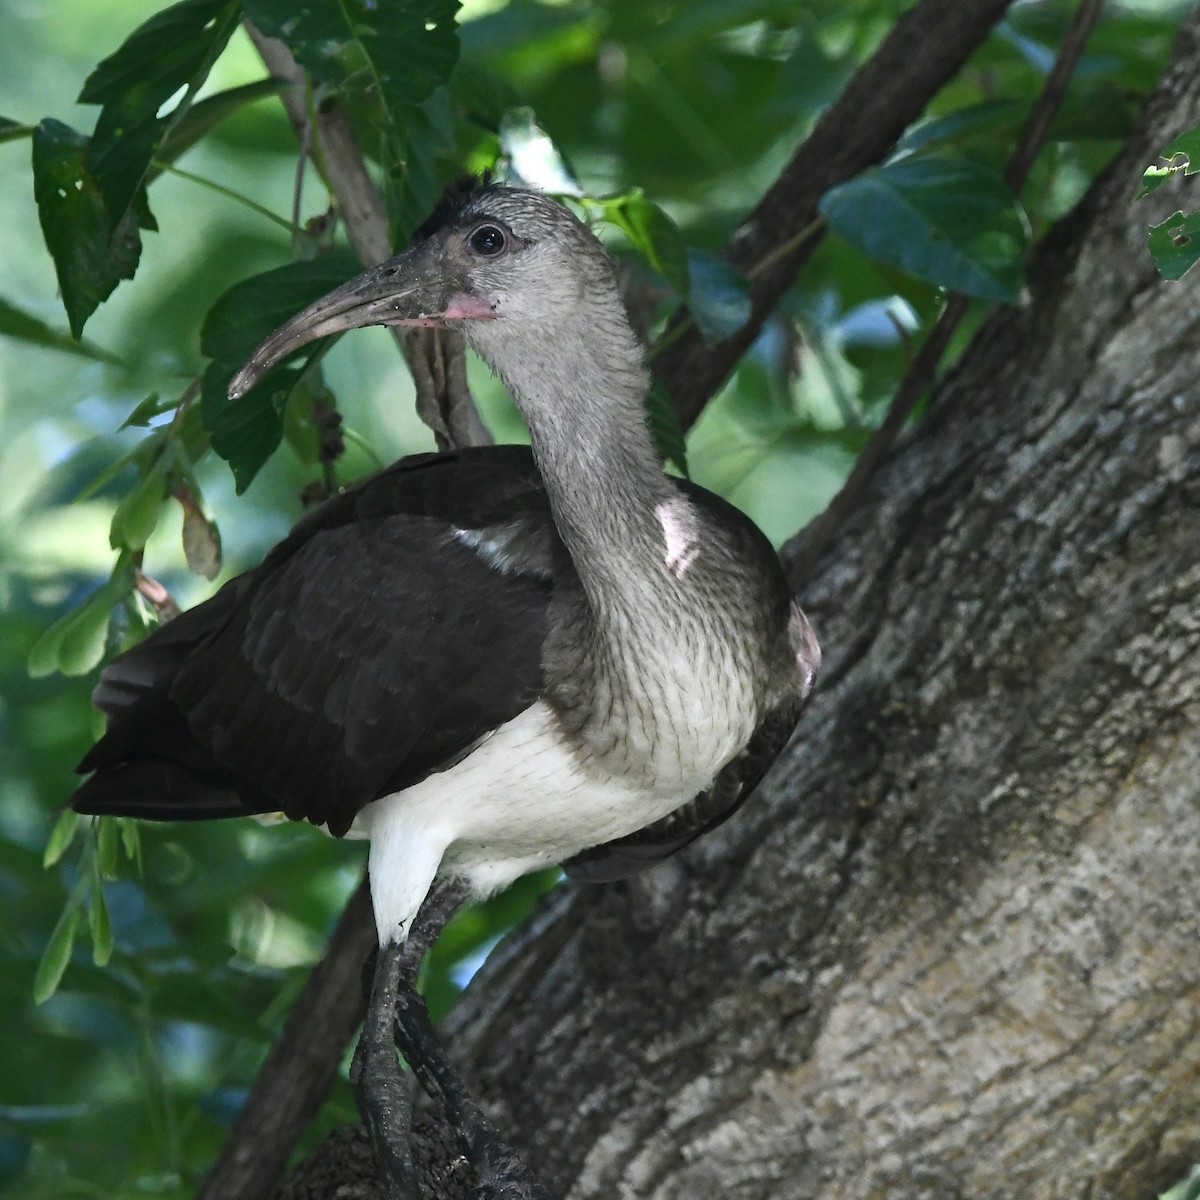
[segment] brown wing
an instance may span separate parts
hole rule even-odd
[[[519,447],[490,447],[403,461],[309,514],[263,563],[108,666],[95,693],[96,702],[109,716],[107,732],[79,766],[94,773],[71,798],[77,811],[167,819],[203,818],[279,810],[344,833],[362,806],[456,762],[491,731],[526,708],[541,694],[541,651],[557,554],[557,537],[529,450]],[[469,543],[503,538],[517,528],[519,548],[497,569]]]

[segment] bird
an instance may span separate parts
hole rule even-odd
[[[625,877],[672,854],[737,810],[792,735],[821,663],[818,642],[766,537],[736,507],[694,483],[665,472],[646,419],[646,358],[625,311],[613,258],[592,231],[556,198],[474,177],[452,184],[404,252],[362,273],[283,323],[229,381],[229,397],[239,400],[290,354],[314,340],[368,325],[454,327],[506,386],[527,424],[531,445],[480,446],[408,456],[307,513],[265,559],[104,668],[93,698],[107,719],[105,732],[78,767],[87,777],[69,801],[77,812],[177,821],[275,813],[370,840],[368,872],[381,955],[356,1067],[361,1102],[392,1197],[413,1200],[420,1194],[404,1150],[404,1105],[392,1039],[400,1034],[422,1082],[475,1131],[484,1196],[545,1195],[436,1057],[422,1009],[403,997],[415,974],[413,957],[437,931],[420,927],[417,914],[442,891],[449,912],[465,897],[485,897],[527,873],[561,863],[569,877],[599,882]]]

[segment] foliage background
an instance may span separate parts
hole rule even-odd
[[[43,845],[96,726],[87,697],[96,676],[28,678],[25,661],[38,636],[110,573],[109,521],[136,474],[119,474],[85,501],[72,503],[86,483],[145,435],[118,427],[150,392],[175,397],[203,366],[198,333],[206,311],[233,281],[291,259],[288,234],[236,200],[167,174],[151,192],[160,232],[147,235],[137,280],[121,286],[88,324],[86,339],[117,363],[0,336],[0,891],[7,915],[0,943],[0,995],[8,1033],[0,1042],[0,1184],[24,1196],[187,1196],[214,1153],[262,1054],[361,869],[362,850],[293,826],[144,827],[139,864],[108,887],[116,949],[107,967],[95,967],[86,945],[76,949],[57,995],[39,1008],[32,1001],[36,965],[86,861],[77,852],[43,871]],[[812,122],[907,5],[886,0],[545,3],[482,0],[461,10],[463,55],[493,114],[527,103],[592,195],[640,187],[674,218],[690,248],[715,253],[779,171]],[[829,237],[777,318],[689,436],[691,474],[746,508],[778,542],[822,509],[880,415],[905,361],[905,329],[924,327],[938,310],[938,290]],[[1023,200],[1034,237],[1066,210],[1122,140],[1138,100],[1157,78],[1185,3],[1110,4]],[[88,71],[157,7],[148,3],[26,2],[9,9],[0,48],[0,113],[29,125],[48,115],[88,131],[96,110],[71,103]],[[1071,6],[1051,0],[1022,2],[938,100],[920,137],[999,170],[1047,70]],[[432,442],[412,412],[412,390],[389,338],[379,330],[358,334],[330,352],[325,369],[355,440],[340,468],[346,480]],[[276,101],[267,98],[233,115],[180,163],[282,215],[292,208],[296,143]],[[254,563],[300,512],[299,493],[317,470],[286,445],[240,498],[225,463],[208,455],[198,477],[222,535],[225,578]],[[27,139],[2,144],[0,299],[65,332],[65,320],[34,207]],[[495,157],[496,131],[430,104],[428,184]],[[146,565],[186,606],[212,588],[185,569],[177,505],[168,505],[146,550]],[[486,946],[523,907],[526,893],[469,918],[432,985],[444,1005],[454,989],[450,959]],[[206,86],[206,94],[262,78],[261,62],[239,31]],[[520,436],[519,422],[478,363],[471,380],[501,441]],[[322,1119],[322,1129],[355,1116],[344,1080]],[[653,301],[670,304],[667,287],[633,254],[627,256]],[[310,175],[303,216],[324,211],[325,192]]]

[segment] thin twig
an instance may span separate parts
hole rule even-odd
[[[1065,32],[1056,59],[1020,140],[1005,169],[1004,178],[1016,194],[1022,191],[1038,154],[1045,142],[1054,118],[1061,106],[1086,44],[1101,14],[1105,0],[1082,0],[1070,25]]]
[[[240,204],[259,215],[282,227],[294,236],[298,227],[242,193],[199,175],[165,162],[152,160],[152,166],[161,171],[186,180],[213,191]]]
[[[877,469],[922,396],[930,389],[943,353],[966,312],[969,300],[960,294],[952,294],[902,379],[883,421],[864,448],[845,483],[821,515],[814,519],[783,551],[792,585],[798,590],[811,573],[845,519],[858,505],[866,485]],[[1005,178],[1018,193],[1026,181],[1101,10],[1104,0],[1082,0],[1062,41],[1056,60],[1005,171]]]
[[[138,567],[134,573],[134,588],[151,605],[161,623],[165,623],[180,615],[181,609],[170,593],[162,583],[146,574]]]
[[[295,230],[299,231],[301,227],[304,181],[311,153],[312,139],[312,123],[306,106],[303,124],[300,131],[300,152],[297,159],[292,202],[292,222]]]

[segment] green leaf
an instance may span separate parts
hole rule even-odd
[[[73,840],[79,826],[79,814],[71,809],[65,809],[60,814],[46,844],[43,859],[43,868],[49,868],[59,861]]]
[[[453,157],[455,144],[453,103],[447,90],[440,89],[421,104],[405,110],[403,132],[392,135],[388,153],[394,155],[394,161],[384,174],[384,186],[389,218],[389,237],[392,245],[406,245],[413,231],[429,213],[441,195],[444,183],[439,161]]]
[[[111,920],[102,882],[97,877],[91,892],[88,914],[90,931],[93,948],[93,960],[97,966],[102,967],[108,964],[112,954],[114,942]]]
[[[118,875],[119,843],[119,832],[115,819],[101,816],[96,823],[95,832],[96,839],[95,862],[101,879],[116,879]]]
[[[689,296],[690,281],[686,246],[676,225],[658,205],[648,200],[638,188],[628,193],[600,201],[605,218],[622,231],[634,247],[685,301]]]
[[[911,156],[866,172],[826,194],[819,207],[834,230],[873,258],[941,287],[986,300],[1016,303],[1022,282],[1024,257],[1028,238],[1027,227],[1015,198],[999,174],[970,160],[937,155]]]
[[[204,372],[200,410],[205,428],[210,433],[214,450],[231,465],[238,493],[243,492],[281,441],[287,400],[303,373],[294,366],[278,366],[236,403],[229,400],[226,390],[230,379],[268,334],[298,311],[347,280],[360,270],[357,260],[345,251],[338,251],[312,261],[291,263],[239,282],[222,295],[208,312],[201,333],[201,350],[214,360]],[[308,346],[303,352],[310,357],[320,351]]]
[[[0,299],[0,333],[28,343],[72,354],[97,361],[116,365],[121,362],[116,356],[88,342],[75,340],[69,333],[57,330],[5,300]]]
[[[116,219],[122,218],[143,186],[152,159],[171,127],[186,113],[186,102],[164,120],[158,116],[159,110],[182,88],[188,88],[188,98],[201,85],[241,18],[237,0],[183,0],[151,17],[130,35],[118,50],[100,62],[84,84],[79,102],[103,105],[93,136],[88,163],[101,188],[109,213]]]
[[[161,453],[150,468],[116,507],[111,521],[109,538],[112,548],[120,550],[142,550],[157,526],[163,503],[167,495],[167,471],[170,455]]]
[[[214,450],[229,463],[234,475],[236,491],[240,496],[281,443],[288,398],[304,373],[303,368],[293,366],[274,369],[261,382],[236,401],[229,400],[226,391],[232,372],[224,365],[214,362],[205,371],[202,396],[204,418]]]
[[[746,324],[751,314],[751,301],[746,280],[725,259],[690,248],[688,254],[690,289],[687,303],[688,309],[705,340],[710,343],[717,342],[729,337]]]
[[[1200,125],[1172,140],[1159,154],[1166,162],[1148,167],[1143,174],[1143,187],[1138,198],[1143,198],[1156,190],[1169,179],[1178,174],[1191,175],[1200,172]]]
[[[460,60],[456,65],[448,84],[451,95],[468,117],[488,130],[498,131],[506,112],[521,105],[521,95],[516,86],[505,77],[478,61],[466,62]]]
[[[158,392],[151,394],[139,403],[119,427],[122,430],[133,427],[146,428],[157,418],[172,410],[177,404],[176,400],[163,400]]]
[[[45,242],[55,263],[57,276],[72,333],[78,338],[88,318],[122,280],[132,278],[142,251],[136,218],[131,211],[114,224],[99,183],[87,165],[89,140],[58,121],[47,119],[38,126],[33,135],[34,192]]]
[[[224,120],[246,106],[263,98],[276,95],[289,85],[287,81],[270,78],[223,91],[191,105],[180,119],[173,124],[154,155],[156,163],[173,163]],[[157,177],[160,171],[152,167],[147,174],[147,182]]]
[[[284,41],[300,63],[318,80],[345,92],[362,91],[380,100],[393,125],[400,125],[404,109],[420,103],[448,80],[458,57],[459,48],[455,17],[458,0],[388,0],[387,4],[368,0],[245,0],[245,14],[261,31]]]
[[[338,250],[310,261],[294,262],[241,280],[221,295],[207,313],[201,331],[201,351],[208,357],[228,367],[230,378],[266,337],[298,311],[351,278],[363,268],[349,251]]]
[[[0,144],[5,142],[19,140],[32,135],[34,127],[8,118],[0,117]]]
[[[1166,1192],[1160,1195],[1159,1200],[1200,1200],[1200,1166],[1193,1166],[1187,1177]]]
[[[960,146],[964,143],[982,139],[993,141],[999,138],[1008,138],[1026,122],[1030,105],[1025,101],[993,99],[962,107],[944,116],[927,120],[909,130],[896,145],[897,153],[912,153],[934,147]]]
[[[1200,258],[1200,210],[1186,215],[1180,209],[1160,224],[1150,226],[1148,242],[1150,251],[1162,276],[1169,280],[1179,280]]]
[[[133,571],[129,555],[123,555],[114,570],[112,577],[85,601],[46,630],[30,650],[27,669],[32,677],[39,678],[57,671],[67,675],[85,674],[99,663],[103,655],[111,611],[133,587]]]
[[[137,823],[133,818],[119,817],[115,819],[120,833],[122,845],[126,858],[135,863],[140,871],[141,867],[141,848],[140,835]]]
[[[648,424],[657,447],[664,460],[674,463],[685,477],[689,476],[685,436],[671,401],[661,386],[656,380],[652,385],[646,401]]]
[[[57,990],[70,959],[78,926],[80,913],[78,895],[72,895],[55,926],[37,967],[34,983],[34,999],[39,1005],[49,999]]]
[[[115,52],[101,60],[85,81],[77,102],[85,104],[118,105],[135,118],[152,115],[182,87],[186,86],[203,63],[224,23],[237,6],[230,0],[184,0],[157,13],[135,30]]]

